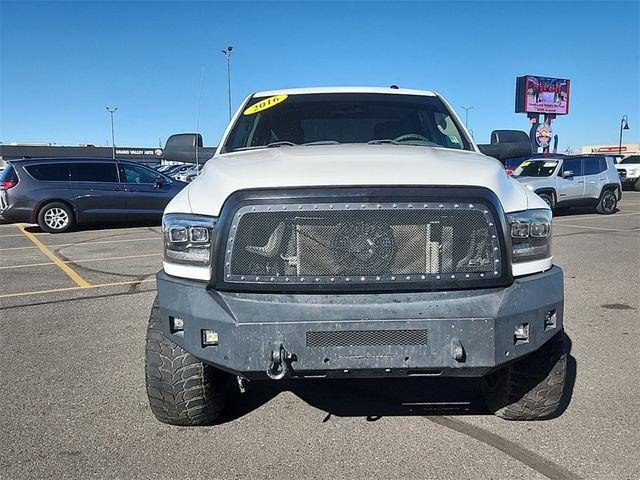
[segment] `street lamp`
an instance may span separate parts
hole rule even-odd
[[[111,121],[111,131],[112,143],[112,158],[115,159],[115,149],[114,130],[114,119],[113,115],[117,110],[119,108],[115,107],[114,109],[110,109],[107,105],[106,110],[110,113]]]
[[[228,102],[229,120],[231,120],[231,95],[230,72],[230,58],[233,47],[229,45],[226,50],[221,50],[227,61],[227,72],[228,94]]]
[[[468,114],[469,110],[473,109],[474,107],[475,106],[466,107],[462,106],[464,107],[459,107],[465,110],[465,128],[467,128],[468,124]]]
[[[628,117],[627,115],[623,115],[620,125],[619,147],[619,155],[621,155],[622,141],[623,134],[623,130],[627,130],[629,129],[628,122]]]

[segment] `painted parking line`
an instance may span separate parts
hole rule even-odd
[[[71,263],[75,264],[82,263],[95,262],[116,260],[147,257],[161,256],[161,253],[155,253],[151,254],[144,254],[124,256],[108,257],[94,257],[81,259],[62,261],[66,264]],[[13,269],[35,267],[53,265],[53,262],[44,262],[42,263],[37,263],[17,265],[5,266],[0,266],[0,270],[7,269]]]
[[[96,245],[100,244],[123,243],[145,241],[154,240],[159,240],[162,238],[159,236],[155,237],[151,237],[136,239],[117,240],[99,241],[93,241],[59,244],[50,244],[45,246],[52,248],[74,246]],[[26,247],[20,247],[0,248],[0,251],[2,251],[32,249],[38,247],[32,246]]]
[[[597,215],[593,215],[589,216],[583,215],[579,216],[579,220],[602,219],[614,219],[622,216],[635,215],[640,215],[640,212],[630,212],[628,213],[617,213],[609,216]],[[564,217],[554,217],[553,220],[555,222],[560,222],[564,220],[568,221],[572,221],[576,219],[576,216],[570,216]]]
[[[0,295],[0,299],[7,298],[46,294],[80,290],[93,289],[117,286],[138,284],[155,282],[155,276],[154,278],[139,280],[118,282],[101,284],[91,285],[84,287],[79,286],[75,287],[69,287],[45,290],[22,292],[6,294]]]
[[[559,227],[566,227],[579,228],[593,230],[607,231],[620,232],[628,232],[626,233],[632,232],[638,229],[632,228],[634,229],[621,229],[605,228],[588,226],[571,224],[562,223],[557,225]]]
[[[20,224],[16,226],[27,238],[33,242],[35,246],[57,266],[70,278],[77,284],[79,288],[87,288],[92,286],[75,272],[75,271],[62,261],[32,234],[24,229],[24,225]]]

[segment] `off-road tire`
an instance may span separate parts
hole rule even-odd
[[[158,420],[164,423],[183,426],[197,426],[211,424],[219,415],[223,408],[229,384],[229,374],[204,363],[164,336],[160,320],[158,303],[156,298],[151,311],[147,331],[145,355],[145,370],[147,394],[152,412]]]
[[[538,195],[541,199],[545,201],[549,207],[553,210],[555,206],[554,198],[552,194],[542,193]]]
[[[67,204],[59,202],[52,202],[43,206],[39,211],[37,217],[37,223],[43,231],[50,233],[62,233],[68,231],[74,224],[74,212]]]
[[[607,190],[603,192],[599,201],[596,208],[597,213],[602,214],[612,214],[616,212],[617,208],[617,193],[613,190]]]
[[[560,332],[535,352],[521,360],[515,362],[484,378],[483,387],[483,396],[488,407],[496,416],[508,420],[541,420],[553,416],[558,410],[564,390],[566,374],[567,354],[564,332]]]

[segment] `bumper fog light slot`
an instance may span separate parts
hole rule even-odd
[[[515,326],[514,333],[514,344],[517,345],[523,343],[527,343],[529,340],[529,323],[522,323],[524,324],[519,324]]]
[[[201,332],[202,343],[203,347],[210,346],[218,346],[219,342],[219,336],[217,332],[212,330],[204,329]]]
[[[176,334],[184,331],[184,319],[179,317],[169,316],[170,328],[172,334]]]
[[[545,331],[556,328],[557,324],[557,313],[556,309],[553,309],[553,310],[546,312],[545,315],[544,323]]]

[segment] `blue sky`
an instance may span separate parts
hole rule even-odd
[[[199,126],[207,145],[216,145],[227,123],[226,62],[220,50],[233,45],[231,61],[233,109],[252,91],[290,87],[336,85],[388,85],[435,90],[444,95],[464,120],[463,106],[473,106],[468,121],[478,143],[488,142],[491,129],[503,128],[529,129],[526,115],[514,113],[515,77],[528,74],[572,79],[570,114],[557,120],[553,127],[560,139],[559,151],[587,144],[617,144],[621,115],[628,114],[630,130],[625,131],[625,142],[640,143],[640,4],[637,0],[564,2],[417,1],[291,2],[84,1],[16,2],[0,0],[0,142],[41,142],[73,145],[81,143],[110,144],[110,121],[105,106],[119,107],[115,115],[116,145],[155,146],[173,133],[196,130],[199,98],[201,107]]]

